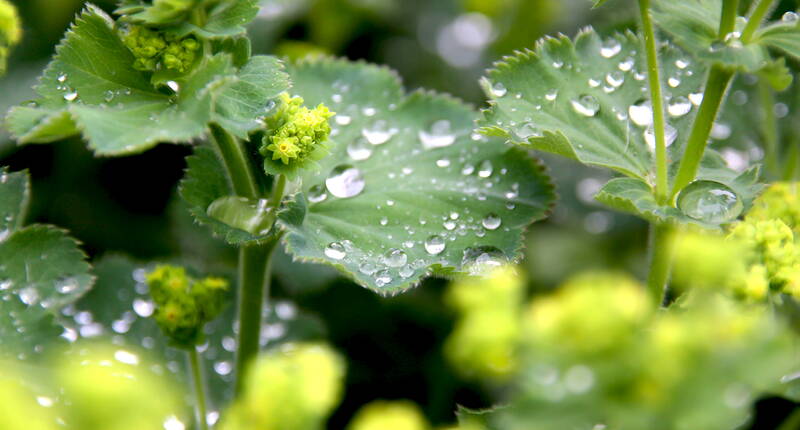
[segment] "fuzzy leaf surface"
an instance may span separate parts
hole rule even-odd
[[[294,84],[293,92],[303,97],[307,106],[324,103],[338,114],[332,120],[331,155],[321,160],[319,171],[307,171],[302,179],[302,188],[308,207],[302,224],[281,218],[288,233],[284,240],[290,253],[299,259],[330,264],[347,274],[360,284],[382,293],[395,293],[415,284],[426,274],[463,271],[472,258],[519,259],[523,231],[530,223],[543,217],[554,200],[552,188],[540,166],[521,151],[507,148],[501,140],[471,136],[473,122],[477,116],[472,109],[449,97],[422,92],[405,95],[395,74],[381,67],[330,59],[315,59],[287,67]],[[345,168],[355,169],[352,182],[339,182],[333,173]],[[443,241],[444,249],[436,251],[435,236]]]

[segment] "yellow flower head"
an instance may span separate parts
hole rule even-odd
[[[430,426],[417,405],[409,401],[375,401],[368,404],[359,410],[348,426],[348,430],[428,430]]]
[[[278,105],[274,114],[264,120],[269,130],[260,149],[261,154],[271,160],[280,160],[283,165],[299,165],[312,156],[323,144],[327,140],[331,130],[328,120],[335,114],[322,104],[313,109],[303,106],[304,100],[300,97],[291,97],[287,93],[283,93],[279,96]]]

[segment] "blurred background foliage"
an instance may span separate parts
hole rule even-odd
[[[521,265],[522,277],[509,284],[508,300],[470,314],[472,295],[448,290],[444,280],[432,279],[413,291],[394,298],[382,298],[343,279],[324,266],[300,266],[281,254],[274,263],[273,300],[303,315],[303,340],[325,340],[347,360],[342,402],[332,410],[329,429],[350,428],[360,430],[374,416],[403,423],[423,419],[436,427],[453,423],[455,404],[474,409],[490,407],[497,398],[498,385],[475,379],[475,374],[491,374],[496,381],[511,374],[516,365],[512,353],[504,349],[521,335],[509,320],[522,315],[521,302],[530,293],[545,294],[581,271],[624,271],[641,278],[645,260],[646,224],[636,219],[606,210],[591,198],[608,178],[606,174],[556,157],[543,156],[561,197],[549,220],[534,225],[528,232],[526,258]],[[633,0],[618,0],[594,11],[587,0],[263,0],[261,12],[249,30],[254,53],[268,53],[293,58],[317,54],[328,54],[389,65],[400,73],[408,89],[423,87],[455,95],[481,108],[486,103],[477,82],[484,70],[503,55],[532,46],[544,34],[572,34],[589,23],[601,32],[620,31],[634,26],[636,7]],[[17,147],[0,128],[0,163],[14,170],[29,169],[33,180],[33,202],[28,221],[50,223],[69,229],[108,276],[132,271],[134,261],[183,263],[199,273],[214,273],[232,278],[235,272],[235,252],[194,224],[174,192],[191,148],[164,144],[144,154],[123,158],[95,159],[76,138],[49,145]],[[33,96],[32,87],[70,22],[85,3],[81,0],[14,0],[25,25],[22,42],[10,59],[7,76],[0,78],[0,112]],[[759,402],[752,428],[771,428],[798,405],[782,399],[771,398]],[[729,132],[730,140],[717,145],[729,145],[737,156],[756,160],[760,154],[746,132]],[[265,344],[295,335],[276,320]],[[783,0],[775,15],[798,7],[793,0]],[[94,2],[109,12],[116,6],[114,0],[98,0]],[[107,291],[97,290],[85,300],[102,300]],[[479,350],[486,360],[476,364],[471,348]],[[480,284],[474,294],[488,294]],[[388,401],[366,406],[377,398]],[[213,372],[228,375],[215,365]],[[539,401],[532,390],[531,401]]]

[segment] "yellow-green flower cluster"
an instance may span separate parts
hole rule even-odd
[[[794,231],[780,219],[762,220],[748,218],[734,227],[729,237],[748,246],[749,251],[746,258],[749,265],[746,277],[739,282],[737,288],[756,298],[764,298],[769,289],[791,295],[800,299],[800,247],[795,239]]]
[[[5,73],[7,58],[12,47],[19,43],[22,35],[20,21],[16,8],[6,0],[0,0],[0,75]]]
[[[795,234],[800,234],[800,183],[796,182],[779,182],[771,185],[754,203],[753,207],[748,213],[747,218],[751,220],[764,220],[779,219],[792,229]]]
[[[312,110],[302,105],[304,101],[301,97],[291,97],[286,93],[282,93],[279,98],[278,107],[273,115],[265,119],[269,132],[265,137],[260,149],[261,154],[274,160],[279,160],[285,165],[301,162],[310,157],[327,140],[331,130],[328,119],[335,115],[322,103]]]
[[[348,426],[348,430],[427,430],[431,427],[417,405],[412,402],[403,400],[397,401],[375,401],[366,405],[358,411],[353,419]]]
[[[569,280],[553,294],[533,301],[528,310],[526,321],[527,327],[526,341],[531,342],[533,348],[543,351],[551,351],[575,357],[607,354],[623,347],[631,341],[634,335],[644,322],[651,318],[654,308],[643,287],[633,279],[623,274],[605,273],[586,273]]]
[[[462,279],[454,283],[447,292],[446,303],[460,314],[453,332],[447,340],[445,346],[445,353],[450,362],[461,372],[472,377],[491,380],[505,380],[518,369],[517,344],[521,333],[520,318],[525,286],[522,278],[512,266],[505,266],[495,270],[483,277],[471,277]]]
[[[202,327],[208,322],[215,318],[222,308],[224,294],[228,287],[228,282],[220,278],[212,277],[196,280],[189,277],[183,267],[161,265],[149,273],[146,280],[152,297],[156,306],[154,314],[154,318],[165,334],[175,346],[183,348],[191,348],[202,340]]]
[[[315,430],[322,429],[327,416],[340,401],[342,392],[345,367],[343,359],[329,347],[319,344],[291,344],[259,357],[249,368],[242,395],[228,412],[220,430]]]
[[[198,57],[199,43],[194,37],[189,36],[181,38],[168,33],[137,25],[130,25],[123,37],[124,42],[133,54],[135,58],[133,66],[136,70],[150,72],[163,71],[161,70],[176,72],[182,74],[190,71]]]

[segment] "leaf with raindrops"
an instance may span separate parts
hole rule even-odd
[[[522,151],[505,146],[502,141],[473,133],[474,111],[453,98],[420,91],[405,96],[397,76],[383,67],[324,58],[307,60],[287,67],[294,83],[293,92],[303,97],[308,105],[324,103],[338,114],[332,119],[331,154],[322,160],[318,171],[307,171],[302,178],[303,197],[295,200],[308,205],[303,223],[282,222],[288,232],[284,240],[288,250],[297,260],[329,263],[347,274],[360,284],[385,294],[397,293],[417,283],[427,274],[469,270],[474,265],[492,265],[519,258],[524,229],[531,223],[545,216],[554,198],[553,190],[540,165]]]
[[[519,145],[572,158],[584,164],[609,168],[635,180],[616,180],[602,195],[602,201],[615,208],[635,213],[651,220],[656,212],[661,221],[719,224],[711,219],[680,216],[668,207],[653,208],[654,198],[643,199],[643,193],[652,193],[655,139],[653,128],[653,111],[649,100],[644,57],[638,52],[642,41],[632,33],[618,34],[604,40],[591,29],[580,33],[573,42],[564,36],[557,39],[545,39],[532,51],[523,52],[507,58],[490,71],[483,84],[491,102],[480,123],[485,134],[502,136]],[[670,176],[674,175],[685,146],[691,125],[703,95],[701,89],[705,68],[674,47],[666,45],[661,48],[662,71],[665,82],[666,137]],[[739,173],[725,166],[716,152],[709,150],[705,155],[697,180],[714,181],[736,193],[736,199],[730,204],[748,206],[758,191],[754,185],[743,186],[736,181]],[[689,210],[688,203],[681,211]],[[746,174],[746,180],[755,179]]]
[[[213,120],[230,127],[239,136],[259,127],[255,120],[264,113],[262,107],[273,97],[289,86],[278,61],[267,57],[253,57],[238,74],[229,55],[223,53],[203,58],[204,62],[188,75],[166,82],[164,88],[154,88],[148,75],[133,68],[134,57],[123,43],[112,19],[97,7],[87,6],[56,50],[56,56],[44,73],[36,90],[41,98],[11,110],[7,118],[8,129],[22,143],[46,143],[81,132],[95,152],[102,155],[121,155],[141,152],[161,142],[183,143],[204,136],[208,122]]]
[[[64,231],[52,226],[38,225],[22,227],[29,194],[29,182],[26,172],[9,173],[4,168],[0,173],[0,212],[3,220],[0,238],[0,329],[1,353],[26,356],[35,353],[41,353],[47,344],[57,340],[63,329],[54,322],[54,318],[62,308],[77,300],[91,288],[94,280],[84,254],[80,249],[76,240],[68,236]]]
[[[686,1],[658,0],[654,2],[653,18],[657,25],[685,50],[693,55],[697,61],[719,64],[749,72],[757,72],[772,63],[768,47],[778,48],[791,55],[797,57],[800,53],[800,29],[797,25],[798,15],[794,12],[786,12],[780,21],[770,24],[758,31],[748,43],[741,41],[741,35],[748,21],[743,18],[737,19],[734,30],[720,40],[718,34],[723,0],[690,0]]]

